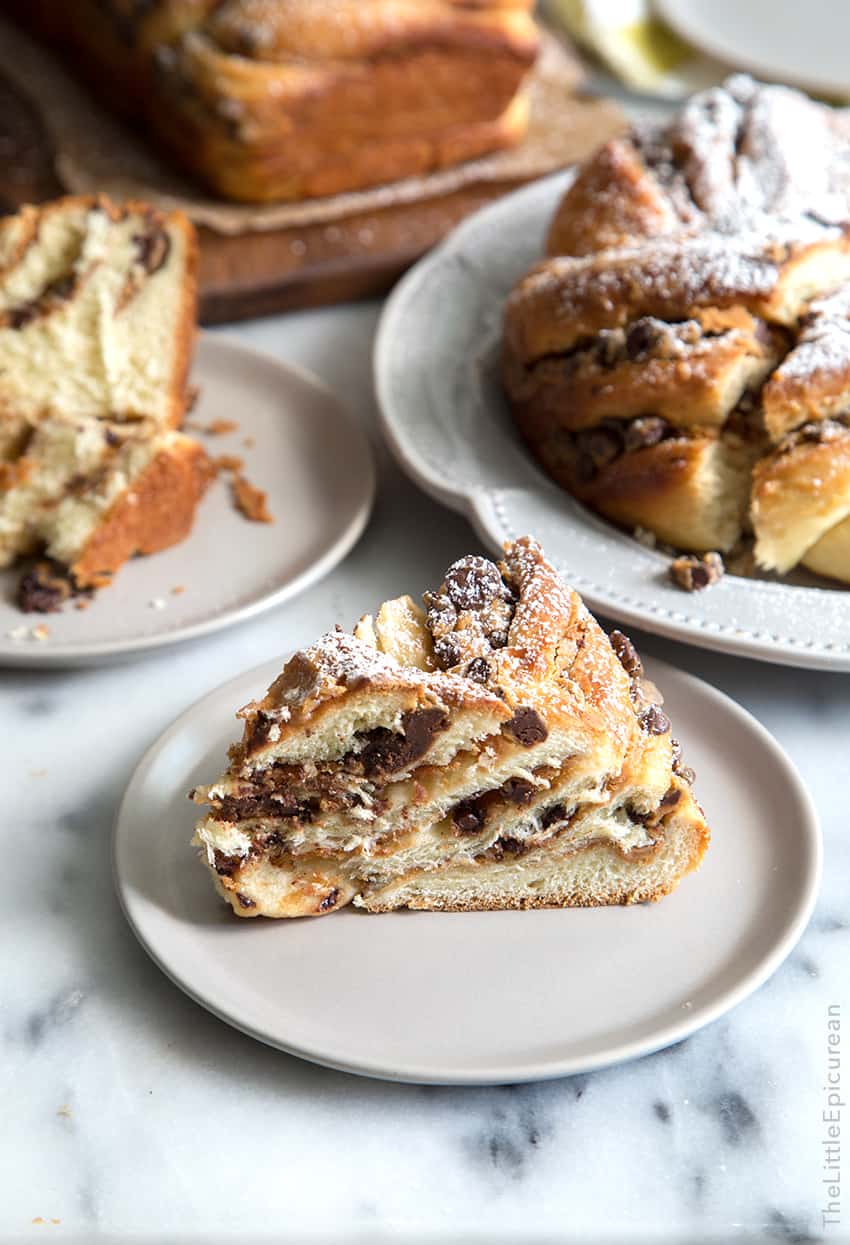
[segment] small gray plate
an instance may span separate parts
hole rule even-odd
[[[267,492],[273,524],[250,522],[235,510],[224,478],[213,482],[199,506],[192,532],[184,542],[151,557],[132,559],[83,612],[68,605],[57,615],[22,614],[14,602],[19,570],[0,572],[0,665],[42,667],[93,665],[185,640],[227,627],[281,603],[327,574],[354,545],[367,523],[376,487],[373,460],[366,435],[316,377],[215,334],[200,336],[191,377],[201,392],[189,424],[208,425],[217,419],[235,422],[236,430],[224,436],[198,436],[211,456],[240,456],[249,481]],[[30,634],[41,622],[47,626],[48,638],[40,642]]]
[[[850,594],[843,588],[728,576],[705,592],[687,595],[667,580],[668,560],[590,512],[554,484],[533,461],[517,435],[498,378],[498,359],[504,301],[515,282],[542,254],[545,229],[571,174],[542,180],[503,199],[471,217],[403,279],[390,298],[381,321],[375,352],[376,383],[385,434],[403,467],[421,487],[443,503],[465,514],[492,548],[527,532],[537,537],[564,577],[580,591],[590,606],[608,616],[692,644],[775,663],[850,671]]]
[[[700,868],[659,904],[590,909],[453,913],[401,912],[373,916],[349,907],[326,917],[291,920],[238,919],[217,895],[189,840],[199,812],[185,793],[219,775],[228,745],[237,737],[236,707],[261,694],[282,668],[282,658],[246,672],[195,703],[148,751],[131,779],[116,821],[113,846],[116,887],[131,928],[159,967],[185,992],[220,1018],[262,1042],[320,1064],[385,1079],[434,1084],[489,1084],[534,1080],[581,1072],[650,1052],[680,1040],[727,1011],[764,982],[791,950],[808,921],[819,884],[822,842],[812,802],[790,760],[763,727],[733,701],[704,683],[655,660],[647,663],[648,676],[658,683],[689,763],[697,769],[697,792],[712,830],[712,842]]]

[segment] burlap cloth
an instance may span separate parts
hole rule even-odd
[[[54,56],[5,20],[0,19],[0,72],[35,105],[42,118],[53,149],[57,176],[68,191],[75,193],[104,192],[117,200],[139,198],[166,208],[180,208],[194,221],[227,235],[324,223],[360,213],[443,196],[468,185],[529,180],[571,163],[623,126],[621,112],[610,101],[574,99],[571,93],[582,74],[578,61],[553,35],[545,34],[540,58],[528,84],[531,108],[528,137],[516,148],[477,159],[451,169],[375,188],[296,204],[246,205],[215,199],[159,158],[155,150],[103,110],[64,68]]]

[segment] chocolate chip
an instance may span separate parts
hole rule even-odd
[[[643,672],[642,662],[631,640],[623,632],[615,630],[610,633],[609,639],[614,652],[627,674],[632,677],[639,677]]]
[[[514,714],[504,725],[503,729],[512,735],[523,747],[529,747],[536,743],[544,741],[548,735],[548,730],[544,722],[536,710],[527,706],[521,706],[515,710]]]
[[[650,705],[639,718],[640,724],[651,735],[661,735],[667,733],[671,726],[668,716],[656,705]]]
[[[674,807],[679,801],[681,797],[681,792],[679,788],[672,786],[668,790],[660,802],[660,807],[666,809]]]
[[[661,342],[663,335],[663,330],[657,321],[650,317],[642,317],[633,323],[626,332],[625,341],[625,349],[629,359],[633,361],[650,352]]]
[[[486,658],[478,657],[468,663],[464,673],[466,677],[481,683],[486,684],[490,675],[490,668],[489,663]]]
[[[73,586],[67,576],[57,569],[49,562],[44,561],[38,563],[21,577],[18,588],[18,603],[21,610],[25,612],[52,613],[58,612],[73,593]]]
[[[237,892],[236,897],[241,907],[245,909],[256,908],[256,902],[246,895],[241,892]]]
[[[68,274],[58,278],[47,286],[45,290],[45,296],[59,300],[66,300],[73,294],[77,280],[73,274]]]
[[[325,912],[331,910],[336,904],[340,893],[338,888],[333,888],[321,902],[319,905],[319,912]]]
[[[311,820],[312,812],[307,801],[287,800],[270,791],[239,796],[225,796],[215,805],[214,815],[217,820],[228,821],[236,821],[259,817],[292,818],[307,823]]]
[[[37,317],[38,311],[36,303],[27,303],[14,308],[8,313],[10,326],[13,330],[18,330]]]
[[[529,804],[535,791],[535,784],[523,779],[509,779],[500,789],[501,794],[511,803],[520,805]]]
[[[622,431],[613,424],[608,426],[587,430],[577,434],[577,443],[581,454],[587,456],[592,464],[595,472],[600,470],[618,458],[623,450],[623,442]]]
[[[566,814],[566,809],[564,803],[558,802],[547,809],[543,814],[541,818],[541,824],[542,828],[547,829],[557,822],[565,818]]]
[[[136,260],[151,276],[166,264],[170,250],[170,240],[165,230],[155,225],[151,225],[149,231],[143,234],[134,235],[133,242],[136,248]]]
[[[455,642],[450,637],[439,637],[434,640],[434,651],[438,664],[442,670],[451,669],[459,663],[461,658],[460,650]]]
[[[726,571],[723,560],[719,553],[709,552],[701,558],[695,555],[682,555],[674,559],[670,564],[669,573],[672,582],[684,590],[690,592],[699,591],[720,580]]]
[[[470,833],[479,830],[484,824],[487,812],[479,807],[474,799],[460,802],[452,812],[452,820],[457,830],[464,833]]]
[[[443,588],[457,611],[482,609],[494,599],[507,599],[510,595],[496,565],[484,557],[469,556],[455,562],[446,573]]]
[[[643,416],[628,422],[624,431],[624,443],[626,452],[632,452],[655,445],[662,441],[669,430],[669,426],[665,420],[656,416]]]
[[[244,862],[242,857],[233,855],[229,856],[216,850],[214,854],[215,868],[217,875],[230,877],[239,869]]]
[[[492,859],[501,860],[505,854],[515,855],[521,855],[529,850],[529,845],[525,842],[510,836],[500,836],[493,843],[487,853]]]
[[[376,728],[365,736],[367,743],[359,755],[365,774],[371,778],[405,768],[423,756],[427,751],[435,734],[447,728],[448,721],[444,711],[438,707],[410,711],[402,716],[402,733],[390,731],[384,728]]]

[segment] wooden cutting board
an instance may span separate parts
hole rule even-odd
[[[365,212],[331,223],[228,236],[200,227],[201,250],[199,275],[201,323],[214,324],[289,310],[379,295],[466,216],[522,183],[510,181],[467,186],[439,198]],[[24,202],[38,202],[65,193],[55,174],[50,141],[36,109],[0,74],[0,213],[13,212]]]

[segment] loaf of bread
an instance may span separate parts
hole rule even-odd
[[[143,120],[165,148],[215,192],[230,199],[255,202],[297,200],[355,190],[442,168],[518,142],[526,130],[527,106],[520,87],[536,56],[537,36],[529,0],[253,0],[68,0],[59,6],[48,0],[0,0],[0,6],[63,50],[111,108],[119,107]]]
[[[741,76],[692,98],[671,124],[607,144],[579,170],[549,225],[547,257],[516,285],[505,310],[503,379],[518,427],[543,467],[576,497],[620,525],[648,530],[667,544],[688,551],[729,550],[751,532],[758,566],[783,573],[798,564],[850,583],[850,111],[830,109],[784,87],[765,87]]]
[[[50,575],[25,575],[21,597],[24,608],[49,609],[60,602],[59,569],[74,589],[104,585],[132,554],[155,552],[184,538],[191,526],[196,505],[211,474],[202,447],[179,431],[187,403],[187,376],[195,328],[196,241],[192,227],[181,214],[162,214],[144,204],[114,205],[104,199],[72,197],[29,208],[0,222],[0,567],[22,556],[43,552],[54,564]]]
[[[352,902],[372,913],[401,908],[469,910],[644,902],[661,898],[700,862],[710,837],[669,722],[631,644],[620,632],[607,637],[573,591],[564,585],[535,542],[525,537],[508,546],[501,564],[471,555],[451,565],[438,589],[423,595],[424,608],[406,596],[385,603],[348,633],[332,632],[292,658],[261,700],[242,708],[243,738],[230,749],[230,765],[219,779],[192,794],[208,810],[196,828],[195,842],[220,894],[238,916],[287,917],[328,914]]]

